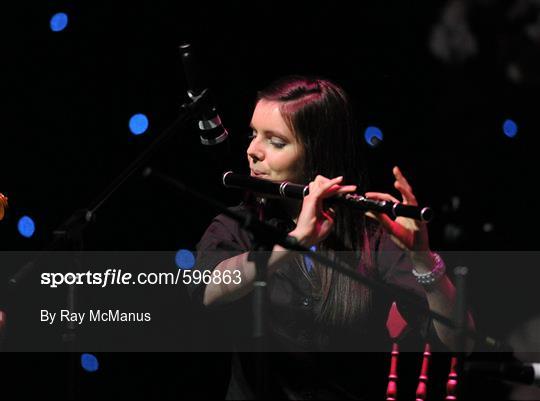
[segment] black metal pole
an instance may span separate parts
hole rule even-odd
[[[457,346],[458,352],[456,353],[457,361],[455,368],[457,375],[460,379],[455,390],[456,397],[459,399],[463,397],[464,381],[466,379],[463,374],[464,361],[467,354],[465,349],[468,337],[467,338],[466,331],[468,327],[467,294],[466,284],[467,282],[468,268],[464,266],[459,266],[454,269],[454,274],[456,293],[456,304],[454,314],[455,325],[457,332]]]
[[[182,105],[180,116],[161,134],[131,163],[122,171],[100,195],[92,202],[88,208],[77,210],[59,227],[53,231],[54,237],[53,241],[44,248],[43,251],[50,251],[65,248],[65,239],[69,240],[82,233],[89,223],[94,221],[96,213],[103,204],[135,173],[140,170],[145,166],[152,155],[169,139],[178,134],[181,129],[185,128],[186,124],[194,119],[201,109],[207,106],[208,98],[206,89],[195,101]],[[14,275],[10,278],[9,282],[11,286],[15,287],[36,268],[37,262],[37,258],[24,266]]]
[[[248,260],[255,262],[256,272],[256,276],[252,298],[253,326],[252,336],[254,341],[257,372],[256,373],[256,398],[260,400],[269,399],[268,394],[268,366],[265,352],[267,351],[266,322],[267,282],[267,269],[272,247],[268,244],[257,243],[255,238],[255,243],[254,250],[249,253]]]

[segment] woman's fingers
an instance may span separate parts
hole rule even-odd
[[[329,179],[323,176],[317,176],[309,185],[309,195],[305,199],[309,196],[309,201],[316,202],[319,210],[324,212],[323,215],[328,218],[335,216],[335,212],[333,211],[329,213],[323,210],[322,204],[323,200],[337,194],[341,194],[350,193],[356,191],[357,187],[356,185],[347,185],[343,186],[339,185],[343,181],[343,176],[338,177],[331,179]]]
[[[427,243],[427,235],[423,234],[423,230],[425,230],[425,224],[419,224],[411,219],[400,217],[393,220],[384,213],[367,212],[365,216],[377,219],[391,235],[392,240],[397,244],[404,249],[423,249],[430,246]],[[418,205],[412,189],[408,182],[397,166],[392,169],[395,178],[394,187],[401,193],[403,200],[403,204]],[[390,194],[377,192],[367,192],[365,196],[372,199],[381,200],[399,203],[400,201]],[[425,239],[420,238],[423,236],[426,237]]]
[[[369,217],[373,218],[379,221],[387,229],[392,233],[395,231],[394,225],[397,224],[384,213],[377,213],[369,211],[369,212],[364,213]],[[382,200],[394,202],[399,202],[398,200],[389,194],[376,192],[368,192],[364,195],[368,198],[379,200]]]
[[[317,175],[313,182],[316,184],[322,185],[327,184],[331,182],[340,182],[342,179],[343,181],[343,176],[336,177],[332,179],[330,179],[321,175]]]
[[[394,184],[395,188],[402,194],[403,202],[405,204],[410,205],[417,206],[417,201],[414,195],[409,188],[406,187],[401,183],[397,181]]]
[[[366,192],[365,195],[367,198],[371,198],[373,199],[390,201],[395,202],[400,202],[396,198],[391,195],[386,193],[374,192]]]
[[[407,229],[397,222],[398,221],[393,220],[387,215],[383,213],[366,212],[365,214],[369,217],[373,218],[379,221],[387,231],[391,234],[392,238],[400,247],[404,248],[408,247],[410,242],[408,232],[407,234]],[[372,192],[368,192],[364,195],[369,198],[394,202],[399,202],[396,198],[391,195],[386,193]]]
[[[376,219],[384,228],[391,236],[392,240],[400,247],[404,249],[411,247],[411,241],[410,236],[406,228],[390,218],[385,214],[381,213],[365,212],[366,216]]]
[[[328,220],[328,221],[333,223],[335,216],[335,212],[331,212],[330,210],[327,209],[327,210],[322,209],[321,214],[326,218],[324,219]]]
[[[333,179],[329,179],[325,177],[321,176],[317,176],[314,181],[312,181],[309,185],[311,190],[311,188],[313,188],[315,192],[321,192],[337,184],[343,180],[343,176],[337,177]],[[310,192],[311,195],[311,191]]]
[[[339,185],[339,184],[344,178],[341,176],[330,180],[322,176],[317,176],[315,180],[309,184],[309,196],[314,199],[317,198],[325,198],[337,192],[341,188],[346,188]]]
[[[412,192],[412,189],[408,182],[397,165],[393,169],[393,173],[397,181],[401,183],[406,189],[407,187],[409,191]]]
[[[412,189],[410,185],[402,173],[398,166],[393,168],[393,173],[396,180],[394,183],[394,187],[402,194],[403,199],[403,203],[416,206],[417,202]]]
[[[354,192],[357,190],[357,186],[355,185],[348,185],[346,186],[342,186],[337,189],[336,193],[342,194],[343,193],[347,193]]]

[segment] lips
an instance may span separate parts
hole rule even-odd
[[[265,173],[255,170],[251,169],[251,175],[257,177],[261,177],[266,175]]]

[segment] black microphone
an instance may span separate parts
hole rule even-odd
[[[508,362],[478,362],[466,362],[464,365],[464,371],[466,374],[487,376],[494,379],[503,380],[520,383],[529,384],[534,384],[540,387],[540,363]]]
[[[407,217],[423,221],[430,221],[433,217],[433,212],[431,208],[406,205],[399,203],[375,199],[367,198],[359,194],[341,194],[325,201],[330,204],[337,203],[365,211],[371,211],[379,213],[384,213],[395,218],[399,216]],[[263,194],[272,195],[284,198],[302,199],[309,194],[309,186],[291,183],[286,181],[280,182],[276,182],[238,174],[229,171],[223,174],[222,180],[225,187],[245,189]]]
[[[201,118],[198,122],[198,127],[200,131],[200,140],[203,145],[212,146],[217,145],[225,141],[228,136],[228,132],[223,125],[220,117],[212,100],[208,89],[205,85],[201,76],[201,69],[193,53],[191,44],[185,43],[179,47],[188,88],[187,93],[192,102],[204,96],[208,97],[207,106],[201,114]]]

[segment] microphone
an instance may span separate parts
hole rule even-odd
[[[367,198],[359,194],[347,194],[334,196],[326,201],[331,204],[340,204],[361,210],[387,214],[395,218],[399,216],[407,217],[427,222],[433,218],[433,212],[431,208],[406,205],[399,203],[375,199]],[[309,186],[291,183],[286,181],[280,182],[276,182],[238,174],[229,171],[223,174],[222,180],[224,187],[246,189],[263,194],[272,195],[284,198],[302,199],[309,194]]]
[[[228,132],[221,122],[221,119],[214,104],[211,99],[208,99],[206,109],[201,114],[201,118],[198,123],[198,127],[200,132],[200,139],[202,144],[208,146],[218,145],[226,140],[228,136]],[[188,88],[187,94],[192,101],[199,100],[203,95],[210,97],[208,88],[206,88],[200,75],[201,68],[197,63],[196,59],[193,54],[191,44],[185,43],[179,47]]]
[[[477,375],[484,375],[496,379],[527,384],[534,384],[540,387],[540,363],[508,362],[466,362],[464,366],[464,371],[466,374]]]

